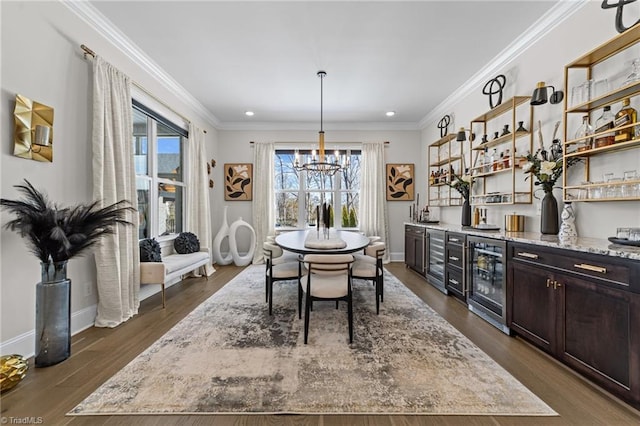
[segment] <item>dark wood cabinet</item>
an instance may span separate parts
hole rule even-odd
[[[409,225],[405,225],[405,262],[406,266],[412,269],[426,278],[426,229],[423,227]]]
[[[624,259],[513,243],[509,243],[507,320],[510,329],[608,390],[636,406],[640,407],[640,297],[638,277],[640,270],[637,262]]]
[[[445,271],[445,285],[450,294],[466,304],[466,292],[465,271],[464,254],[466,235],[461,233],[447,232],[445,246],[445,260],[446,264]]]

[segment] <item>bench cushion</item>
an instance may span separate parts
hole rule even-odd
[[[209,259],[208,252],[201,251],[187,254],[175,254],[164,256],[162,260],[166,269],[165,274],[169,275],[188,267],[198,264],[201,266],[207,263]],[[195,270],[195,267],[191,268]]]

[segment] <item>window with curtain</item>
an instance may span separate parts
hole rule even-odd
[[[182,232],[185,218],[185,208],[184,197],[186,193],[184,166],[185,150],[188,132],[134,101],[133,106],[133,120],[134,152],[139,212],[139,226],[138,235],[140,239],[167,235]]]
[[[333,217],[332,226],[341,229],[358,227],[359,198],[360,184],[360,168],[361,150],[340,150],[340,155],[346,155],[349,163],[347,168],[338,172],[333,176],[321,176],[314,173],[295,170],[295,150],[276,150],[274,163],[275,167],[275,229],[296,228],[303,228],[316,225],[316,206],[320,205],[325,202],[331,205]],[[301,162],[307,161],[311,151],[298,151]]]

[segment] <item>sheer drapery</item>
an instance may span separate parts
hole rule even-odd
[[[263,257],[262,244],[265,240],[267,235],[274,235],[275,231],[274,202],[275,198],[274,193],[274,177],[275,169],[274,162],[275,148],[273,142],[255,142],[254,147],[254,194],[252,207],[253,211],[253,228],[255,229],[257,246],[254,255],[253,264],[264,263]]]
[[[207,168],[207,156],[204,132],[191,123],[189,126],[189,145],[187,151],[187,168],[188,172],[187,185],[187,194],[186,223],[187,231],[191,232],[197,236],[200,242],[201,251],[206,248],[211,259],[212,235]],[[212,275],[215,271],[210,261],[206,266],[206,276]]]
[[[93,63],[94,76],[93,81],[93,132],[92,137],[93,159],[93,198],[99,200],[101,207],[126,199],[137,209],[137,197],[134,162],[132,114],[131,83],[127,76],[97,56]],[[117,226],[113,235],[106,235],[94,250],[97,273],[98,305],[95,325],[99,327],[114,327],[138,313],[139,301],[139,271],[138,218],[136,212],[131,212],[127,219],[135,226]]]
[[[385,173],[384,146],[383,142],[377,143],[363,143],[362,147],[360,192],[360,204],[359,213],[360,217],[359,228],[366,236],[380,236],[389,245],[388,220],[385,186]],[[389,251],[386,251],[384,261],[389,262]]]

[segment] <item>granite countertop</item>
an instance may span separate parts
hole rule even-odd
[[[570,241],[560,241],[557,235],[546,235],[535,232],[508,232],[503,229],[496,231],[481,230],[459,225],[441,223],[437,224],[429,223],[405,222],[405,224],[446,231],[456,232],[485,237],[550,247],[625,258],[635,260],[640,260],[640,247],[619,245],[612,243],[605,239],[587,238],[580,238]]]

